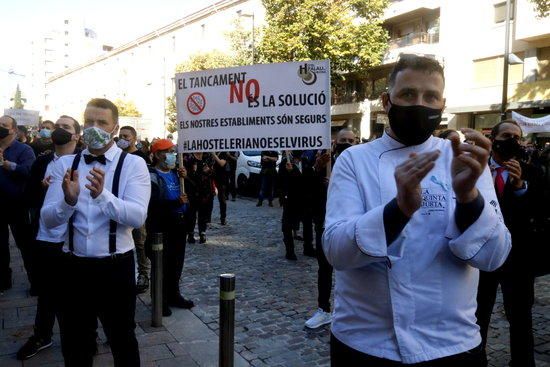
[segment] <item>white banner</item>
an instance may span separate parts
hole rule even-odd
[[[521,127],[524,134],[550,132],[550,115],[538,118],[529,118],[520,114],[516,112],[512,112],[512,119],[516,121]]]
[[[175,74],[179,152],[199,152],[253,150],[322,149],[330,148],[330,66],[328,60],[271,64],[262,64],[232,68],[209,70]]]
[[[20,109],[4,109],[4,114],[11,117],[15,119],[18,125],[31,125],[38,126],[39,122],[39,111]]]

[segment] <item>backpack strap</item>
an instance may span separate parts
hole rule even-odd
[[[111,192],[116,197],[118,197],[119,185],[120,177],[123,164],[128,152],[122,151],[117,164],[114,175],[113,180]],[[116,235],[117,227],[118,223],[114,220],[110,220],[109,229],[109,253],[113,256],[116,252]]]
[[[73,213],[69,220],[68,226],[69,238],[69,251],[72,253],[74,250],[74,221],[75,213]],[[81,157],[81,153],[79,152],[80,153],[76,154],[73,160],[71,168],[71,179],[75,178],[74,177],[74,172],[77,171]]]

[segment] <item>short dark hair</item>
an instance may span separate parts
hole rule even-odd
[[[11,119],[12,121],[12,128],[16,129],[18,125],[17,126],[17,122],[12,116],[6,115],[2,116],[3,117],[7,117]]]
[[[401,54],[389,77],[388,85],[391,89],[394,86],[396,77],[399,72],[406,69],[411,69],[417,71],[422,71],[429,74],[435,73],[439,73],[442,77],[445,84],[444,68],[437,60],[428,57],[411,54]]]
[[[60,118],[67,118],[73,121],[74,129],[75,129],[75,133],[79,135],[81,132],[81,127],[77,120],[74,118],[70,116],[66,115],[61,115]]]
[[[521,127],[515,120],[511,119],[507,119],[499,122],[492,127],[491,132],[491,138],[494,139],[498,134],[502,125],[506,123],[511,124],[512,124],[518,127],[521,133],[523,134],[523,129],[522,131]]]
[[[129,130],[134,138],[137,138],[137,131],[131,126],[124,126],[119,129],[121,130]]]
[[[28,130],[26,126],[22,125],[18,125],[20,126],[17,126],[17,129],[25,135],[29,134],[28,133]]]
[[[43,121],[42,121],[41,125],[47,124],[51,124],[53,127],[55,124],[53,121],[49,120],[45,120]]]
[[[107,109],[111,110],[114,122],[118,125],[118,109],[116,105],[114,103],[107,99],[101,98],[94,98],[88,102],[86,107],[95,107],[100,108]]]

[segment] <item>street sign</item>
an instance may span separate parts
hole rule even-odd
[[[256,150],[323,149],[330,148],[330,67],[329,60],[255,65],[175,74],[179,152],[198,152]]]

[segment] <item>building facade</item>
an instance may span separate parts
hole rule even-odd
[[[360,137],[368,139],[382,134],[387,119],[380,102],[380,94],[386,90],[388,74],[401,53],[415,53],[432,57],[444,64],[446,77],[446,107],[441,128],[472,127],[482,129],[492,126],[499,118],[501,96],[505,29],[503,12],[504,0],[473,0],[453,1],[431,0],[392,0],[384,15],[384,24],[390,36],[388,48],[381,65],[369,70],[366,77],[347,77],[346,81],[333,86],[331,114],[334,131],[345,126],[354,129]],[[49,78],[46,84],[47,104],[44,115],[51,118],[65,113],[80,117],[85,103],[92,97],[129,100],[134,102],[148,123],[140,125],[140,136],[165,136],[166,112],[166,98],[174,94],[173,80],[175,67],[195,53],[214,50],[227,51],[231,48],[226,34],[234,29],[236,19],[242,18],[242,25],[252,27],[250,15],[254,14],[255,23],[261,25],[266,14],[260,0],[222,0],[76,67],[69,68]],[[530,0],[515,0],[511,27],[511,51],[520,59],[520,63],[509,66],[508,108],[533,117],[550,113],[550,18],[537,19]]]

